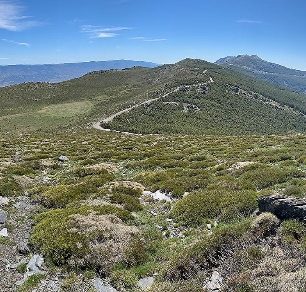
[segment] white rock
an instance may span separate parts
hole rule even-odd
[[[0,232],[0,237],[8,237],[8,232],[7,228],[3,228]]]
[[[212,225],[211,224],[207,224],[207,227],[210,231],[212,229]]]
[[[104,282],[104,281],[99,278],[95,278],[94,281],[94,286],[97,292],[119,292],[109,284]]]
[[[65,162],[69,161],[69,158],[66,156],[62,155],[57,159],[61,162]]]
[[[10,198],[0,196],[0,206],[3,206],[8,205],[10,200],[8,199]]]
[[[26,279],[30,276],[37,274],[43,273],[42,268],[42,264],[43,266],[44,261],[43,257],[40,255],[34,255],[30,260],[28,263],[26,267],[26,273],[24,277]]]
[[[146,277],[144,278],[143,278],[138,281],[138,285],[142,290],[146,290],[150,289],[153,284],[155,279],[153,278],[155,277]]]
[[[157,192],[144,191],[143,194],[143,195],[147,195],[151,196],[154,200],[159,201],[163,201],[170,202],[172,201],[171,194],[168,194],[163,192],[159,190],[155,191]]]
[[[223,279],[219,272],[215,271],[214,271],[209,281],[208,282],[205,286],[205,287],[209,292],[218,291],[220,290],[222,285]]]

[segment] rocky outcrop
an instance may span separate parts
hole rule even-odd
[[[296,219],[302,221],[306,221],[306,199],[300,199],[289,197],[278,195],[274,195],[266,197],[262,197],[258,199],[258,203],[260,212],[269,212],[277,216],[280,220],[292,219]]]

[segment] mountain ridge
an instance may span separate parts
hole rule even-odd
[[[30,82],[45,82],[56,83],[80,77],[93,71],[108,70],[121,70],[126,68],[130,68],[135,66],[152,68],[158,66],[155,63],[143,61],[125,60],[111,60],[107,61],[94,61],[74,63],[45,64],[23,65],[4,65],[0,66],[0,87]]]
[[[274,63],[266,61],[262,59],[256,55],[240,55],[236,56],[230,56],[219,59],[215,63],[219,65],[223,66],[248,75],[271,83],[278,86],[302,93],[306,93],[306,71],[299,70],[295,69],[291,69],[281,65]]]

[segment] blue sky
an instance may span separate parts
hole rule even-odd
[[[0,0],[0,64],[28,64],[74,62],[94,60],[126,59],[145,60],[160,63],[171,63],[187,57],[204,59],[210,61],[214,61],[224,56],[242,54],[256,54],[265,59],[291,67],[306,70],[306,0],[300,0],[109,0]]]

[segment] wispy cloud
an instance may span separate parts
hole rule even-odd
[[[167,39],[165,38],[147,38],[145,37],[140,36],[136,37],[129,38],[132,40],[138,40],[146,42],[160,42],[167,41]]]
[[[11,40],[5,39],[1,39],[1,41],[15,45],[21,46],[30,47],[30,44],[26,42],[19,42]]]
[[[10,58],[4,57],[0,57],[0,60],[8,60]]]
[[[2,29],[12,31],[20,31],[35,26],[39,24],[40,23],[32,19],[32,17],[24,15],[23,13],[25,8],[21,6],[12,1],[4,0],[0,0],[0,29]]]
[[[251,24],[262,24],[263,22],[259,20],[244,19],[240,19],[240,20],[235,21],[238,23]]]
[[[81,27],[81,32],[88,34],[90,38],[112,38],[117,36],[123,31],[129,30],[132,28],[126,27],[106,27],[108,28],[98,26],[88,25],[84,25],[82,26]]]

